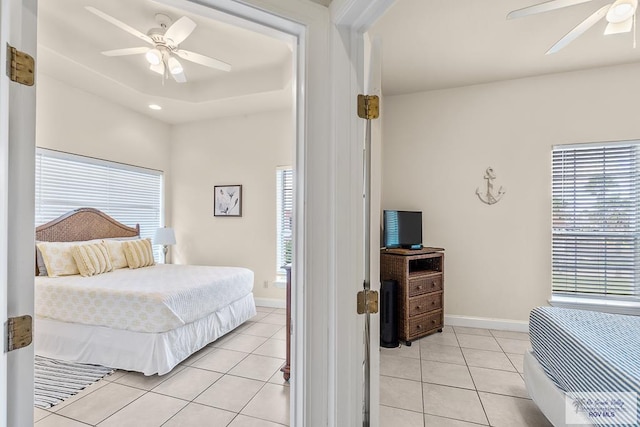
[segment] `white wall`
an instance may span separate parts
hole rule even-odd
[[[172,138],[172,190],[173,196],[172,215],[178,244],[173,248],[173,261],[184,264],[245,266],[253,270],[255,274],[254,295],[258,298],[270,298],[282,300],[285,296],[284,290],[273,285],[276,274],[276,184],[275,175],[277,166],[291,165],[295,133],[292,113],[288,110],[225,118],[174,126]],[[213,185],[243,185],[242,217],[213,217]],[[263,288],[266,280],[269,287]]]
[[[445,314],[499,319],[526,320],[532,307],[545,304],[551,292],[551,218],[550,173],[551,147],[556,144],[640,139],[640,123],[638,112],[640,65],[627,65],[572,73],[551,75],[454,89],[385,97],[383,124],[383,209],[414,209],[424,211],[424,244],[445,247]],[[496,188],[503,185],[507,191],[502,201],[491,206],[481,203],[475,193],[477,187],[485,188],[484,172],[491,165],[497,175]]]
[[[150,168],[163,170],[167,175],[170,171],[170,159],[169,154],[171,126],[115,104],[87,92],[70,86],[47,75],[38,74],[36,143],[38,147],[47,148]]]

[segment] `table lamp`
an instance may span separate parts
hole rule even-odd
[[[168,246],[176,244],[176,241],[174,229],[169,227],[163,227],[157,229],[153,240],[154,244],[158,244],[163,246],[164,259],[164,263],[166,263],[168,248]]]

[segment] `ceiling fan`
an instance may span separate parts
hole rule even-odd
[[[618,0],[603,6],[575,27],[548,50],[546,54],[556,53],[584,33],[603,18],[605,17],[608,23],[604,32],[604,35],[624,33],[629,32],[635,28],[636,12],[638,5],[638,0]],[[507,19],[517,18],[555,10],[592,1],[593,0],[551,0],[536,5],[512,11],[507,15]],[[634,36],[634,48],[635,46],[635,34]]]
[[[179,48],[180,44],[192,33],[196,26],[194,21],[185,16],[172,23],[171,18],[163,14],[156,14],[156,20],[160,27],[151,29],[145,34],[109,15],[91,6],[85,6],[87,10],[110,23],[148,43],[150,47],[145,46],[103,51],[102,54],[108,56],[119,56],[144,54],[150,69],[166,78],[171,75],[176,82],[181,83],[187,82],[183,67],[178,58],[193,62],[204,66],[224,71],[230,71],[231,67],[228,63],[200,54]]]

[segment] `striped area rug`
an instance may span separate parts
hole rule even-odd
[[[67,362],[46,358],[36,355],[34,365],[35,399],[34,403],[36,407],[45,409],[51,407],[76,394],[83,389],[107,375],[113,373],[113,369],[97,365],[90,365],[71,362]]]

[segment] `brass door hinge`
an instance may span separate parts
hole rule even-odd
[[[32,341],[32,317],[28,315],[24,316],[9,318],[7,322],[7,352],[22,348],[28,346]]]
[[[7,44],[7,75],[9,76],[10,80],[27,86],[33,86],[35,79],[35,62],[33,57]]]
[[[378,292],[370,290],[364,290],[358,292],[357,297],[357,313],[360,314],[368,313],[373,314],[378,313]]]
[[[358,95],[358,116],[361,118],[370,120],[371,119],[377,119],[379,116],[379,97],[375,95]]]

